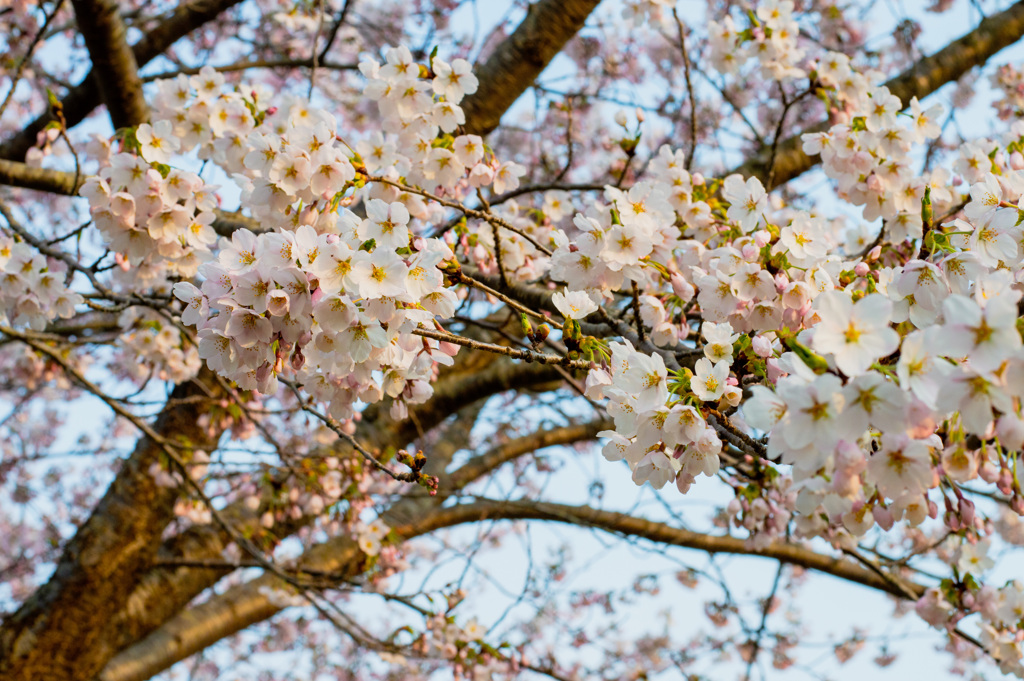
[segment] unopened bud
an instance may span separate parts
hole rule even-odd
[[[757,335],[752,340],[752,349],[757,357],[766,358],[772,355],[772,342],[763,335]]]
[[[879,505],[876,505],[872,510],[872,514],[877,524],[884,530],[888,531],[894,526],[894,519],[890,510]]]
[[[958,508],[961,520],[966,527],[973,526],[975,515],[975,507],[972,501],[962,497],[959,500]]]
[[[679,298],[685,302],[689,302],[695,294],[695,288],[681,274],[675,273],[670,276],[670,282],[674,292]]]

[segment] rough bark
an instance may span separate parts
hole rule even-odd
[[[958,79],[974,67],[982,65],[1001,50],[1019,41],[1024,34],[1024,2],[1018,2],[1006,10],[983,20],[975,29],[931,56],[923,58],[908,70],[884,83],[906,106],[913,97],[922,98],[934,92],[944,85]],[[767,190],[778,187],[808,171],[819,163],[819,158],[809,156],[802,151],[801,134],[781,140],[776,147],[773,164],[770,146],[762,150],[753,158],[725,174],[739,173],[744,176],[756,176],[766,183]],[[828,129],[828,122],[824,121],[802,132],[820,132]],[[769,168],[772,169],[772,186],[767,186]]]
[[[0,184],[10,186],[69,196],[76,195],[86,176],[76,177],[75,173],[30,166],[22,162],[7,160],[0,158]]]
[[[923,594],[923,586],[892,577],[888,579],[849,560],[818,553],[797,544],[775,542],[763,550],[754,550],[741,538],[700,534],[621,513],[560,504],[529,501],[482,501],[445,508],[426,508],[423,500],[406,498],[383,515],[403,542],[443,528],[489,520],[540,520],[593,528],[659,543],[707,552],[759,556],[810,569],[903,598],[907,592]],[[272,601],[267,591],[288,588],[277,576],[265,574],[249,582],[236,586],[176,617],[148,638],[117,656],[95,681],[142,681],[222,639],[258,622],[271,618],[283,609]],[[310,549],[299,563],[300,568],[334,573],[339,581],[356,576],[361,571],[362,555],[349,539],[336,538]]]
[[[7,681],[35,681],[91,679],[108,660],[94,644],[109,629],[112,617],[124,608],[132,591],[154,559],[161,542],[161,534],[171,518],[179,490],[157,486],[147,469],[164,453],[161,445],[144,436],[116,475],[112,484],[89,518],[67,544],[50,580],[0,625],[0,677]],[[183,447],[213,451],[220,432],[211,433],[197,422],[195,403],[164,408],[153,428],[162,437]],[[171,395],[172,400],[191,399],[217,392],[195,381],[177,386]],[[209,380],[208,372],[200,373]]]
[[[581,28],[600,0],[543,0],[529,6],[527,15],[513,33],[497,47],[484,64],[476,69],[480,87],[475,94],[464,99],[461,105],[466,115],[466,133],[485,136],[499,125],[501,117]]]
[[[282,609],[267,594],[268,589],[291,589],[278,576],[267,573],[249,582],[235,586],[204,603],[183,611],[149,636],[112,659],[96,681],[141,681],[232,634],[273,616]],[[545,447],[568,444],[593,438],[608,423],[600,421],[542,431],[499,445],[464,465],[451,476],[447,490],[460,489],[506,462]],[[402,540],[407,540],[453,524],[446,519],[455,517],[443,512],[439,520],[435,516],[447,496],[443,488],[437,496],[411,496],[402,499],[381,515]],[[346,537],[336,537],[310,549],[297,563],[301,569],[332,573],[338,583],[362,573],[363,556],[353,541]]]
[[[149,31],[131,48],[136,63],[140,68],[165,51],[178,40],[240,2],[242,0],[199,0],[195,2],[185,0]],[[61,101],[62,110],[68,127],[74,127],[102,103],[98,81],[103,73],[93,68],[80,83],[65,94]],[[23,160],[28,150],[35,145],[37,135],[54,117],[50,111],[46,111],[10,139],[0,145],[0,158],[18,161]]]
[[[127,43],[125,27],[116,0],[72,0],[78,26],[89,53],[96,84],[110,116],[115,129],[137,125],[149,119],[149,109],[144,98],[135,55]]]
[[[184,609],[193,599],[225,576],[225,571],[193,567],[156,567],[147,570],[121,609],[111,616],[111,625],[94,642],[94,647],[109,658],[148,635]],[[434,397],[416,411],[419,423],[430,429],[443,423],[452,415],[496,393],[512,389],[535,388],[558,377],[551,367],[519,364],[502,359],[478,370],[452,375],[436,384]],[[222,528],[213,525],[192,528],[164,543],[156,557],[156,562],[217,560],[232,539]],[[359,433],[365,446],[373,448],[402,447],[417,438],[416,420],[408,419],[396,422],[389,418],[386,411],[373,407],[364,416]],[[256,528],[260,512],[247,511],[241,503],[228,506],[221,515],[239,531]],[[441,446],[428,450],[428,464],[431,474],[441,474],[454,451],[450,446],[460,438],[455,436]],[[309,523],[309,517],[275,528],[280,537],[287,536]],[[467,473],[462,473],[458,487],[468,484]],[[463,363],[472,363],[468,352]],[[443,494],[435,498],[434,505],[444,498]]]

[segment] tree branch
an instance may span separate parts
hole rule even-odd
[[[52,577],[0,626],[0,677],[10,681],[46,678],[90,679],[109,659],[101,654],[102,648],[93,645],[108,627],[112,616],[124,608],[132,589],[155,558],[163,530],[173,515],[173,506],[180,490],[159,487],[147,469],[159,460],[164,444],[143,436],[92,514],[67,544]],[[210,374],[205,370],[197,380],[176,387],[169,398],[175,406],[163,409],[151,429],[162,439],[190,449],[214,450],[221,431],[211,432],[197,422],[196,414],[203,411],[187,400],[204,395],[216,400],[217,392],[198,381],[203,380],[213,385]]]
[[[621,513],[546,502],[484,500],[425,512],[418,499],[405,498],[383,515],[396,535],[404,541],[444,528],[487,520],[542,520],[594,528],[660,543],[708,552],[760,556],[818,571],[903,598],[906,594],[875,573],[841,557],[827,556],[795,544],[777,542],[762,550],[752,549],[744,540],[732,537],[704,535]],[[274,575],[266,574],[249,582],[236,586],[177,616],[152,635],[113,659],[96,681],[141,681],[232,634],[275,615],[284,608],[274,604],[268,592],[287,589],[287,585]],[[296,569],[323,571],[349,580],[358,574],[363,555],[349,538],[337,537],[310,549],[296,565]],[[924,586],[905,584],[917,596],[924,592]]]
[[[128,600],[125,608],[115,616],[97,644],[109,650],[108,657],[137,642],[180,613],[198,595],[225,576],[221,570],[182,567],[177,569],[157,568],[148,570]],[[471,352],[459,355],[461,364],[468,365],[464,374],[451,375],[436,384],[434,398],[416,408],[420,423],[444,424],[449,416],[497,392],[518,387],[536,388],[559,378],[552,367],[516,363],[506,360],[493,361],[493,356],[484,356],[490,363],[482,368],[475,366]],[[212,526],[193,526],[167,542],[159,549],[158,560],[217,560],[232,538],[219,528]],[[386,407],[372,405],[365,412],[358,432],[364,445],[383,448],[389,446],[402,447],[417,436],[413,419],[395,421],[389,417]],[[250,511],[240,502],[227,506],[220,514],[241,532],[257,527],[262,510]],[[443,442],[430,449],[425,470],[434,475],[442,474],[453,453],[449,445],[460,440],[458,435],[450,443],[448,435]],[[447,495],[441,493],[434,497],[414,497],[406,511],[394,510],[395,516],[410,517],[440,503]],[[280,537],[284,537],[307,525],[313,519],[304,517],[274,528]],[[468,469],[456,474],[460,488],[473,480],[473,474]],[[489,471],[477,462],[477,476]],[[505,449],[505,457],[513,450]]]
[[[141,67],[160,55],[178,40],[240,2],[242,0],[201,0],[197,2],[183,2],[165,17],[156,27],[149,31],[131,48],[136,64]],[[102,101],[97,82],[99,72],[94,67],[79,84],[66,93],[60,103],[68,128],[74,127],[93,111]],[[0,158],[10,160],[23,160],[29,149],[35,145],[37,136],[54,117],[50,111],[46,111],[10,139],[0,145]]]
[[[581,28],[600,0],[542,0],[528,6],[527,15],[515,31],[498,46],[483,65],[476,68],[479,85],[477,92],[465,98],[461,104],[466,116],[465,132],[469,134],[486,135],[498,127],[501,117]]]
[[[978,27],[931,56],[920,60],[912,67],[884,84],[906,107],[912,97],[924,98],[946,84],[956,80],[971,69],[984,63],[998,52],[1021,39],[1024,34],[1024,2],[1018,2],[1006,10],[983,20]],[[771,149],[761,149],[754,157],[725,174],[739,173],[744,176],[756,176],[765,181],[768,190],[781,185],[813,168],[820,161],[803,153],[801,135],[808,132],[820,132],[828,129],[828,120],[822,122],[780,142],[773,156]],[[767,183],[769,166],[772,166],[772,183]]]
[[[135,55],[128,45],[125,27],[116,0],[72,0],[78,26],[90,55],[94,77],[115,129],[139,125],[149,119],[149,109],[144,98]]]

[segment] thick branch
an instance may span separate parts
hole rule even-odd
[[[525,501],[482,501],[423,512],[421,508],[405,508],[419,505],[417,499],[404,499],[385,515],[400,539],[407,540],[444,528],[487,520],[543,520],[594,528],[664,544],[708,552],[760,556],[811,569],[903,598],[908,595],[893,582],[848,560],[821,554],[799,545],[779,542],[759,551],[750,548],[744,540],[732,537],[704,535],[621,513],[553,503]],[[149,637],[112,660],[97,681],[141,681],[232,634],[275,615],[283,609],[270,601],[268,590],[288,588],[276,576],[267,574],[235,587],[180,615]],[[358,575],[363,557],[350,539],[336,538],[310,549],[300,562],[298,568],[338,574],[345,579]],[[906,582],[903,586],[915,595],[923,594],[924,586]]]
[[[464,99],[461,105],[466,114],[466,132],[485,136],[499,126],[501,117],[534,81],[571,38],[583,27],[586,19],[601,0],[542,0],[529,6],[526,17],[513,33],[498,46],[483,65],[477,67],[476,74],[479,80],[479,88],[475,94]]]
[[[106,105],[114,128],[135,126],[149,119],[149,110],[144,98],[135,55],[127,43],[126,30],[116,0],[72,0],[78,26],[90,55],[92,70],[103,101]]]
[[[148,571],[132,594],[125,608],[112,619],[112,624],[96,643],[113,654],[149,634],[182,611],[195,597],[218,582],[225,575],[224,571],[182,566],[176,569],[156,568]],[[514,388],[537,388],[559,377],[552,368],[492,359],[488,367],[476,367],[471,353],[461,353],[459,364],[470,365],[466,372],[452,375],[436,384],[434,398],[416,408],[419,423],[431,428],[444,422],[450,415],[495,393]],[[197,526],[168,541],[160,550],[159,559],[166,562],[178,559],[211,560],[218,559],[232,539],[217,526]],[[358,433],[365,445],[372,447],[403,446],[417,436],[416,422],[411,419],[396,422],[376,406],[371,406],[364,414]],[[221,514],[241,532],[257,527],[261,510],[249,511],[240,502],[228,506]],[[447,439],[442,445],[428,449],[428,469],[440,475],[452,454]],[[414,516],[439,503],[446,496],[443,490],[435,498],[411,500],[405,511],[393,511],[402,517]],[[456,487],[462,487],[489,470],[478,461],[471,467],[458,470]],[[312,520],[307,517],[274,529],[281,536],[287,536]],[[551,441],[544,446],[571,441],[554,435],[533,442]],[[507,443],[503,460],[507,461],[514,443]],[[520,442],[520,453],[527,453]],[[495,460],[490,466],[501,465]]]
[[[85,177],[80,178],[76,183],[76,177],[74,173],[34,167],[21,162],[5,160],[0,157],[0,184],[70,196],[76,195]]]
[[[267,574],[231,589],[207,602],[183,611],[149,636],[113,659],[97,681],[128,681],[145,679],[228,635],[271,617],[282,609],[267,596],[267,590],[287,588],[275,575]],[[465,464],[451,476],[447,489],[442,489],[436,497],[405,497],[382,515],[401,539],[409,539],[441,527],[430,513],[446,499],[448,490],[462,488],[507,461],[540,448],[592,438],[607,423],[599,422],[554,429],[516,439],[495,448]],[[301,570],[332,574],[341,581],[353,577],[361,572],[362,554],[348,537],[337,537],[309,550],[298,563]],[[182,567],[177,571],[205,577],[211,584],[225,574],[223,570],[198,567]],[[454,451],[441,445],[442,452],[430,451],[431,461],[437,455],[447,459]],[[214,560],[218,554],[202,556]],[[469,432],[467,428],[461,438],[468,438]],[[156,573],[171,574],[158,569]]]
[[[140,68],[165,51],[178,40],[240,2],[242,0],[202,0],[198,2],[183,2],[163,19],[156,27],[149,31],[131,48],[136,63]],[[98,75],[103,72],[93,68],[80,83],[70,90],[61,101],[62,110],[68,127],[74,127],[93,111],[102,101],[97,82]],[[35,145],[37,135],[54,118],[49,110],[26,126],[15,136],[0,146],[0,158],[11,160],[22,160],[29,149]],[[113,83],[113,87],[119,87],[121,83]]]
[[[613,422],[605,419],[597,419],[586,423],[555,428],[541,431],[497,445],[486,452],[468,461],[452,474],[448,480],[442,483],[442,491],[462,489],[467,485],[504,464],[526,454],[545,448],[558,445],[565,445],[595,438],[600,431],[613,428]]]
[[[1024,2],[1018,2],[1006,10],[983,20],[978,27],[933,55],[920,60],[913,67],[884,84],[907,106],[912,97],[923,98],[948,83],[957,80],[971,69],[984,63],[998,52],[1021,39],[1024,34]],[[766,182],[769,166],[773,168],[772,188],[779,186],[813,168],[820,160],[816,157],[812,158],[802,151],[801,135],[795,135],[780,142],[777,146],[773,165],[771,150],[763,149],[753,158],[728,173],[738,173],[744,176],[756,176]],[[803,132],[819,132],[828,129],[828,122],[824,121]]]
[[[716,553],[762,556],[827,574],[903,598],[908,594],[892,581],[887,580],[851,561],[822,554],[797,544],[776,541],[763,550],[754,549],[744,540],[736,537],[707,535],[672,527],[668,525],[625,514],[586,507],[531,501],[483,501],[473,504],[443,510],[464,519],[457,521],[450,519],[445,521],[452,524],[490,519],[513,519],[554,521],[595,528],[632,537],[638,537],[659,543]],[[913,583],[903,583],[904,587],[919,597],[924,591],[924,587]]]
[[[143,436],[94,511],[67,544],[51,579],[0,626],[0,677],[10,681],[36,679],[89,679],[103,667],[108,658],[98,654],[94,645],[109,625],[110,618],[125,607],[130,592],[157,554],[162,532],[173,515],[173,506],[179,490],[159,487],[147,470],[160,460],[161,444]],[[195,404],[165,408],[152,427],[160,437],[185,447],[213,451],[219,435],[198,424]],[[175,387],[171,400],[186,400],[209,394],[211,390],[195,381]],[[205,370],[200,376],[214,384]]]

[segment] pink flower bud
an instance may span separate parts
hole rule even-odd
[[[962,522],[966,526],[973,526],[975,517],[975,505],[969,500],[965,498],[959,498],[958,508]]]
[[[752,340],[752,348],[755,354],[760,357],[765,358],[769,357],[772,353],[772,344],[764,335],[757,335]]]
[[[1010,167],[1014,170],[1024,170],[1024,154],[1018,151],[1016,151],[1011,153],[1009,160]]]
[[[763,248],[770,243],[771,235],[767,230],[757,230],[753,235],[755,243],[758,248]]]
[[[959,519],[955,514],[948,512],[944,514],[944,522],[949,528],[952,532],[958,532],[961,528],[961,523]]]
[[[727,506],[726,511],[729,516],[734,517],[738,515],[741,512],[742,508],[741,504],[739,500],[734,497]]]
[[[894,519],[890,510],[879,505],[876,505],[872,510],[872,514],[876,522],[883,530],[888,531],[894,526]]]
[[[870,270],[870,268],[868,264],[864,262],[860,262],[854,267],[854,272],[857,276],[862,277],[866,276]]]
[[[866,259],[869,262],[873,262],[877,260],[880,256],[882,247],[879,245],[873,248],[869,253]]]
[[[749,243],[744,245],[741,252],[743,258],[749,262],[753,262],[757,260],[759,256],[759,248],[754,244]]]
[[[704,177],[701,173],[698,172],[691,175],[691,184],[694,186],[700,186],[704,185],[706,181]]]
[[[996,483],[998,491],[1006,495],[1012,494],[1013,488],[1013,477],[1009,469],[1003,468],[1001,470]]]
[[[314,205],[304,207],[300,214],[299,221],[301,225],[306,225],[311,226],[315,225],[319,216],[319,212]]]
[[[689,302],[695,296],[695,288],[681,274],[675,273],[671,275],[670,281],[674,293],[685,302]]]

